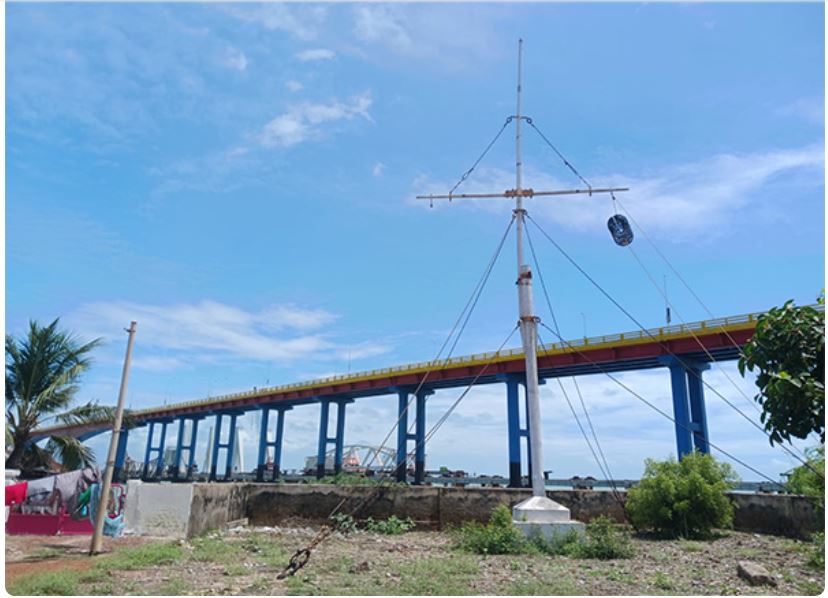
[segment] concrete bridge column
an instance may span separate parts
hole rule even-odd
[[[149,471],[150,460],[153,453],[157,454],[155,461],[156,465],[156,469],[152,479],[159,479],[163,474],[163,468],[164,452],[166,444],[166,432],[167,424],[173,420],[168,419],[149,422],[149,426],[142,477],[142,479],[147,480]],[[158,446],[152,446],[156,424],[161,424],[161,432]]]
[[[128,439],[128,428],[122,428],[119,433],[118,442],[116,450],[116,454],[112,478],[113,482],[120,482],[126,458],[126,451]]]
[[[259,450],[257,464],[257,481],[264,481],[267,448],[272,447],[274,451],[273,464],[273,471],[271,477],[271,481],[278,480],[280,473],[282,448],[283,442],[284,420],[285,412],[292,409],[292,406],[280,405],[275,407],[269,406],[262,407],[259,443]],[[268,441],[269,417],[271,409],[274,409],[277,413],[275,437],[273,442]]]
[[[709,437],[706,413],[704,394],[703,376],[702,372],[710,367],[709,364],[693,364],[688,370],[688,387],[690,404],[691,420],[693,431],[693,440],[695,449],[704,454],[709,454]]]
[[[509,487],[517,488],[523,486],[522,479],[521,439],[525,439],[527,450],[527,460],[529,483],[531,487],[531,444],[529,440],[529,420],[528,399],[525,394],[525,374],[508,374],[500,377],[507,385],[507,415],[509,459]],[[520,426],[520,387],[524,387],[524,399],[525,427]]]
[[[422,484],[425,476],[425,451],[426,397],[434,393],[432,389],[420,387],[412,404],[416,410],[415,415],[415,430],[413,434],[408,432],[408,413],[414,410],[408,406],[410,395],[418,388],[414,387],[397,388],[398,400],[397,442],[395,478],[398,482],[407,482],[407,468],[408,442],[412,440],[415,444],[415,469],[414,484]]]
[[[176,449],[173,476],[173,480],[178,481],[180,477],[181,464],[184,451],[187,451],[188,455],[184,480],[191,480],[195,456],[198,421],[204,417],[198,416],[192,417],[182,417],[179,421],[179,427],[176,445]],[[189,441],[185,446],[184,442],[184,435],[186,423],[189,419],[191,423]]]
[[[212,451],[209,481],[217,481],[217,463],[220,449],[226,450],[226,461],[225,474],[223,480],[226,481],[232,477],[232,471],[234,463],[234,447],[237,430],[236,422],[238,415],[242,414],[243,410],[227,410],[216,414],[216,423]],[[227,443],[220,443],[223,416],[228,416],[230,421]]]
[[[709,453],[709,440],[703,390],[702,373],[709,365],[684,358],[678,359],[670,355],[660,360],[670,369],[677,450],[677,455],[679,459],[692,452],[694,448],[704,453]]]
[[[347,404],[353,402],[353,399],[343,398],[326,398],[321,400],[320,424],[317,460],[317,479],[324,477],[326,470],[325,460],[328,444],[335,444],[334,470],[337,474],[341,472],[343,456],[345,419],[345,409]],[[330,403],[337,403],[337,419],[335,437],[328,437],[330,409]]]

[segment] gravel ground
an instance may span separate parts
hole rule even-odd
[[[437,532],[411,532],[394,537],[361,532],[346,536],[334,535],[315,550],[310,561],[297,575],[282,582],[275,577],[294,550],[305,545],[316,530],[302,526],[276,528],[240,528],[178,544],[182,555],[176,563],[112,572],[105,582],[81,585],[83,593],[232,595],[335,594],[381,595],[458,594],[508,595],[523,594],[551,595],[570,594],[639,595],[673,594],[692,595],[752,594],[757,595],[817,595],[824,590],[824,573],[807,566],[809,544],[778,537],[729,531],[710,543],[632,538],[636,555],[629,559],[606,561],[544,556],[481,556],[462,553],[452,548],[449,534]],[[42,568],[79,567],[78,562],[90,562],[84,555],[89,538],[6,537],[6,571],[22,564]],[[745,559],[764,566],[776,580],[777,586],[752,586],[737,576],[737,562]],[[150,539],[129,537],[107,543],[106,550],[118,551]]]

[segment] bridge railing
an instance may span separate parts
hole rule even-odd
[[[213,403],[219,401],[234,401],[268,394],[272,394],[342,382],[352,382],[395,373],[421,372],[433,368],[446,368],[467,364],[485,363],[496,358],[506,360],[523,354],[521,347],[494,352],[481,353],[450,358],[395,366],[348,374],[335,375],[303,382],[299,382],[195,400],[171,405],[161,409],[155,408],[134,411],[135,416]],[[632,344],[655,339],[660,341],[679,336],[704,331],[726,330],[731,327],[752,325],[764,311],[740,315],[629,332],[576,339],[564,342],[557,342],[541,345],[539,353],[546,355],[553,353],[570,351],[572,347],[581,348],[612,344]],[[819,311],[824,311],[824,305],[811,305]]]

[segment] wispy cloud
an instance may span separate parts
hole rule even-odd
[[[295,55],[297,59],[303,62],[318,61],[331,60],[337,55],[330,49],[319,48],[317,49],[311,49],[299,52]]]
[[[303,41],[308,41],[317,38],[327,15],[327,10],[324,6],[312,5],[290,5],[282,3],[266,3],[253,5],[233,5],[223,8],[227,13],[236,18],[246,22],[258,24],[269,30],[283,32]]]
[[[822,98],[812,97],[807,97],[798,99],[775,109],[774,113],[781,116],[798,118],[814,124],[822,126],[824,123],[824,102]]]
[[[305,88],[302,83],[298,81],[294,80],[289,80],[285,82],[285,86],[288,90],[292,92],[296,92],[300,91]]]
[[[382,175],[386,168],[385,164],[381,162],[376,162],[372,169],[372,174],[374,177],[378,177]]]
[[[213,301],[202,301],[194,304],[159,305],[124,302],[86,304],[68,316],[67,320],[86,336],[109,337],[113,331],[120,331],[126,321],[138,320],[141,343],[147,355],[143,357],[145,366],[153,369],[186,363],[194,364],[229,358],[276,362],[288,362],[315,357],[325,359],[336,358],[341,348],[328,339],[330,335],[320,331],[338,318],[327,310],[302,308],[292,305],[274,305],[258,311],[248,311]]]
[[[245,71],[248,63],[245,53],[233,47],[227,47],[224,56],[221,61],[221,64],[229,68],[241,71]]]
[[[629,193],[618,194],[618,199],[648,233],[677,239],[715,236],[728,229],[737,212],[754,200],[753,195],[772,180],[784,176],[799,183],[811,184],[823,182],[824,150],[821,143],[798,148],[749,153],[723,153],[694,162],[665,167],[651,174],[636,177],[616,175],[587,176],[594,187],[611,185],[631,188]],[[540,199],[530,200],[531,209],[536,216],[570,230],[585,231],[604,231],[606,219],[611,215],[613,208],[606,195],[559,197],[553,205]],[[481,167],[458,192],[491,192],[504,191],[514,186],[514,173],[505,170]],[[575,186],[571,180],[528,168],[525,172],[526,186],[539,190],[569,188]],[[445,193],[452,185],[420,177],[412,184],[418,193]],[[511,209],[506,203],[487,200],[464,200],[472,202],[481,209],[499,211]],[[769,208],[780,214],[784,213],[784,207]]]
[[[372,122],[368,109],[372,104],[372,95],[367,91],[344,102],[336,100],[328,103],[303,103],[292,106],[289,110],[273,119],[264,126],[259,136],[260,143],[265,147],[287,147],[295,145],[309,139],[318,137],[321,133],[320,125],[343,120],[352,120],[358,116]]]

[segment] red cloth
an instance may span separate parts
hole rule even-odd
[[[9,506],[13,504],[21,504],[26,498],[28,482],[23,482],[16,484],[5,486],[5,506]]]

